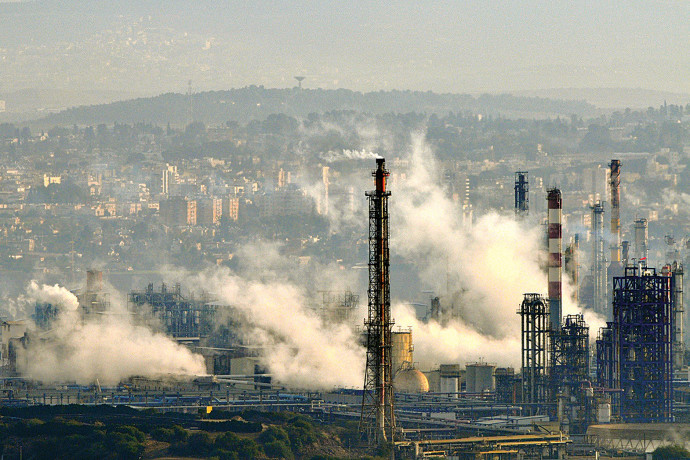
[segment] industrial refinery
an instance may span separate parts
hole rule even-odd
[[[519,361],[513,366],[481,359],[421,365],[415,358],[415,327],[449,327],[464,316],[452,293],[431,296],[423,319],[415,326],[397,324],[392,312],[391,274],[396,268],[391,261],[391,220],[389,202],[396,198],[389,188],[391,175],[383,158],[377,158],[373,190],[365,193],[368,200],[367,310],[360,309],[359,296],[351,291],[317,291],[307,317],[326,328],[353,327],[346,339],[363,371],[361,385],[326,388],[317,381],[301,384],[288,380],[270,356],[276,353],[275,340],[263,338],[246,325],[256,322],[257,312],[244,307],[237,294],[225,295],[222,289],[188,290],[179,282],[146,285],[142,290],[131,290],[118,311],[100,270],[88,270],[84,287],[70,292],[57,286],[33,287],[35,300],[31,322],[3,322],[3,404],[19,405],[102,404],[187,412],[208,406],[236,412],[250,407],[268,411],[300,411],[321,419],[356,420],[363,444],[374,450],[389,446],[398,458],[448,457],[453,458],[593,458],[600,455],[639,454],[664,443],[687,420],[690,385],[684,359],[683,264],[678,260],[666,260],[659,269],[648,265],[647,220],[620,223],[622,161],[612,160],[609,165],[609,203],[593,199],[589,232],[571,233],[564,249],[564,195],[558,187],[548,188],[544,197],[530,197],[528,171],[515,172],[515,221],[537,220],[543,230],[542,267],[545,281],[542,292],[527,292],[513,300]],[[146,341],[162,341],[174,357],[187,359],[184,365],[134,370],[110,378],[89,373],[51,374],[38,372],[33,362],[46,354],[58,361],[73,345],[63,341],[66,326],[78,331],[97,326],[102,333],[113,324],[130,323],[133,330],[147,330]],[[528,203],[544,199],[546,215],[537,217]],[[622,238],[622,228],[630,228],[633,246]],[[603,227],[608,208],[611,215],[609,230]],[[358,325],[360,312],[367,311],[363,322]],[[252,291],[248,284],[239,290]]]

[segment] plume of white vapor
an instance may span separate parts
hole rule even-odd
[[[521,367],[521,348],[520,337],[511,336],[503,338],[496,338],[481,334],[458,319],[442,325],[436,321],[422,322],[417,319],[414,311],[409,305],[395,304],[393,308],[393,315],[397,325],[405,327],[412,327],[413,341],[415,346],[414,355],[414,360],[421,369],[437,368],[439,364],[475,362],[480,360],[506,366]]]
[[[197,281],[221,303],[229,305],[241,315],[246,339],[251,343],[263,348],[260,359],[276,381],[290,386],[311,389],[320,389],[338,387],[356,387],[362,385],[365,353],[358,343],[357,336],[350,326],[343,324],[324,324],[315,312],[307,307],[306,297],[302,290],[287,280],[270,280],[264,277],[261,281],[239,276],[227,269],[215,269],[200,273]]]
[[[445,297],[444,302],[455,301],[462,314],[463,321],[477,332],[499,338],[518,335],[520,331],[516,310],[525,292],[544,292],[547,285],[546,274],[540,269],[541,235],[539,229],[528,228],[511,217],[492,212],[479,217],[472,226],[462,224],[461,212],[439,184],[440,175],[430,149],[420,136],[414,136],[410,157],[410,168],[406,180],[400,181],[391,198],[392,241],[391,248],[411,261],[417,261],[422,279]]]
[[[428,324],[417,323],[408,311],[397,309],[397,325],[413,325],[416,357],[425,362],[437,362],[442,358],[471,361],[480,357],[489,359],[501,365],[519,365],[520,339],[520,320],[516,313],[525,293],[547,293],[547,277],[542,269],[544,230],[518,221],[512,216],[490,212],[477,218],[473,226],[463,224],[461,211],[447,195],[440,184],[441,175],[429,146],[425,143],[422,135],[412,136],[410,164],[406,179],[392,187],[391,208],[391,250],[416,264],[422,280],[440,294],[444,307],[453,307],[460,318],[442,326],[432,321]],[[566,311],[577,311],[577,307],[567,302]]]
[[[360,150],[352,149],[344,149],[340,151],[332,151],[324,152],[319,155],[322,160],[328,163],[332,163],[337,161],[358,160],[366,160],[379,158],[379,155],[365,149]]]
[[[196,375],[205,374],[204,359],[164,335],[133,323],[129,315],[113,315],[91,316],[82,319],[78,310],[78,301],[75,295],[63,287],[41,285],[32,280],[28,289],[27,298],[34,301],[50,303],[60,310],[52,329],[30,341],[22,359],[18,360],[19,370],[23,375],[45,382],[75,381],[80,384],[90,384],[97,380],[101,383],[111,385],[131,376],[142,376],[157,377],[171,374]]]

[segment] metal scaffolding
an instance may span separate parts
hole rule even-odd
[[[584,432],[590,421],[590,410],[582,410],[587,407],[588,401],[583,386],[589,382],[589,329],[582,315],[566,315],[560,329],[551,334],[551,350],[550,354],[551,362],[549,373],[550,383],[550,400],[561,400],[559,418],[568,420],[571,430],[578,432]]]
[[[391,317],[390,308],[389,239],[388,198],[391,192],[386,191],[386,179],[390,173],[385,169],[385,160],[380,157],[377,161],[377,168],[374,174],[376,190],[365,193],[369,198],[369,277],[368,300],[368,317],[365,323],[366,332],[367,354],[360,426],[360,430],[366,434],[370,443],[376,445],[394,441],[395,431],[394,398],[392,380],[392,363],[391,330],[394,323]]]
[[[547,380],[549,321],[549,311],[547,302],[540,294],[528,293],[524,295],[524,299],[518,312],[521,318],[522,366],[522,403],[530,405],[532,413],[540,412],[541,406],[547,402]]]
[[[560,329],[552,334],[551,343],[551,375],[554,394],[557,394],[565,388],[576,389],[580,387],[582,383],[589,380],[589,328],[581,314],[566,316]]]
[[[623,422],[672,422],[673,389],[672,384],[673,291],[674,277],[658,275],[654,269],[641,266],[625,268],[625,276],[613,278],[613,321],[600,334],[597,350],[602,359],[598,363],[600,383],[610,383],[610,388],[621,390],[614,403]]]
[[[517,216],[526,216],[529,212],[529,191],[528,172],[524,171],[519,171],[515,173],[515,212]]]
[[[607,322],[607,327],[600,328],[598,334],[596,344],[596,376],[598,385],[603,388],[614,389],[614,380],[613,371],[614,367],[613,348],[613,327],[611,322]]]
[[[178,282],[171,291],[163,282],[160,291],[155,291],[152,283],[149,283],[145,291],[131,291],[128,296],[128,306],[131,311],[143,317],[150,317],[160,322],[164,327],[167,333],[176,338],[183,338],[190,339],[208,336],[214,330],[214,319],[216,311],[216,306],[210,304],[204,299],[197,300],[184,297],[181,292],[181,287]]]
[[[359,295],[352,293],[349,289],[342,292],[324,291],[320,291],[322,295],[322,303],[320,313],[323,320],[329,323],[350,323],[353,319],[355,312],[359,305]]]

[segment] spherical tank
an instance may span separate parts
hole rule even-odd
[[[394,378],[393,385],[396,392],[407,393],[425,393],[429,391],[429,385],[427,377],[420,371],[416,369],[411,368],[399,371]]]

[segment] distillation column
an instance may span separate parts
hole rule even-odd
[[[562,202],[561,191],[557,188],[549,189],[547,194],[548,206],[548,296],[549,304],[551,329],[555,331],[559,329],[561,324],[562,308],[562,229],[561,225],[562,213]]]
[[[610,164],[610,183],[611,205],[611,218],[610,231],[612,235],[612,240],[610,248],[611,253],[610,260],[612,267],[615,264],[620,265],[621,259],[621,245],[620,222],[620,172],[621,164],[620,160],[613,159]]]
[[[528,173],[524,171],[519,171],[515,173],[515,211],[517,217],[525,217],[529,212],[529,190]]]
[[[572,299],[575,303],[579,303],[580,294],[579,293],[579,243],[580,235],[576,233],[572,238],[570,243],[566,249],[564,256],[564,267],[566,274],[570,277],[573,287]]]
[[[673,347],[674,370],[679,370],[683,367],[684,363],[685,344],[684,339],[684,320],[683,289],[683,279],[684,273],[682,264],[675,262],[672,265],[671,272],[673,279]]]
[[[603,314],[610,318],[609,308],[607,308],[607,286],[606,267],[604,243],[604,208],[602,203],[598,202],[592,208],[592,230],[593,252],[592,264],[593,294],[593,309],[599,313]]]
[[[648,222],[646,218],[641,218],[634,221],[634,242],[635,258],[639,261],[646,261],[648,254]],[[643,264],[647,266],[647,263]]]

